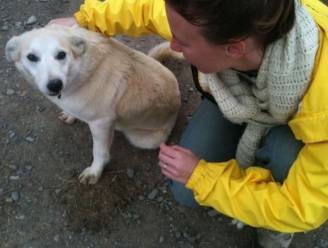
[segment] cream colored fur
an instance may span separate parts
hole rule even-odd
[[[184,61],[185,59],[182,53],[176,52],[171,49],[170,44],[169,42],[164,42],[160,44],[159,44],[151,49],[148,53],[148,55],[152,57],[161,62],[163,62],[168,59],[171,58],[173,58],[180,61]]]
[[[13,61],[26,80],[33,84],[46,96],[63,110],[59,118],[70,125],[76,118],[85,122],[89,125],[93,140],[93,163],[83,171],[79,178],[81,183],[95,184],[101,175],[104,167],[110,160],[110,149],[115,129],[122,131],[131,143],[138,147],[149,149],[157,148],[161,142],[165,142],[173,127],[180,107],[180,94],[176,78],[168,69],[152,58],[130,48],[115,40],[81,28],[52,25],[24,33],[9,40],[6,46],[6,56],[9,61]],[[60,80],[63,88],[58,92],[51,91],[49,85],[50,80]],[[31,53],[40,59],[36,62],[30,61]],[[58,52],[64,52],[66,56],[59,59]]]

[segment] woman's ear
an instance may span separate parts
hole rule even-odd
[[[246,44],[244,40],[236,42],[234,42],[230,43],[225,46],[225,51],[226,55],[232,58],[240,58],[245,55],[246,49]]]

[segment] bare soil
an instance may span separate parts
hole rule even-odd
[[[29,248],[60,247],[81,248],[88,247],[105,248],[109,247],[136,248],[175,247],[179,248],[194,247],[249,247],[255,230],[249,227],[239,230],[230,224],[231,219],[217,213],[209,208],[189,209],[177,204],[170,193],[167,180],[160,172],[157,162],[157,150],[141,150],[130,145],[122,134],[116,132],[112,149],[112,160],[105,170],[99,183],[93,186],[85,186],[80,184],[77,179],[79,173],[92,162],[92,144],[90,132],[86,124],[79,122],[72,126],[65,125],[57,119],[59,110],[37,91],[27,84],[13,67],[4,58],[4,46],[10,37],[32,28],[45,25],[50,19],[70,15],[77,10],[81,2],[76,0],[20,0],[6,1],[2,0],[0,8],[0,168],[0,248]],[[181,134],[190,116],[201,99],[193,86],[189,66],[185,64],[177,64],[171,61],[166,65],[177,75],[180,85],[183,105],[175,128],[168,143],[178,143]],[[328,247],[328,223],[313,232],[297,234],[291,247],[303,248],[315,247],[319,248]],[[137,38],[119,36],[119,39],[130,46],[145,52],[151,47],[160,42],[159,38],[150,36]]]

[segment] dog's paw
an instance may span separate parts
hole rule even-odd
[[[67,124],[71,124],[70,125],[74,123],[76,120],[76,118],[69,114],[63,111],[63,112],[60,113],[58,117],[60,120]]]
[[[95,171],[91,166],[89,167],[88,167],[80,174],[79,179],[80,183],[85,184],[96,184],[99,179],[101,175],[101,172],[97,171]]]
[[[243,229],[246,224],[245,224],[242,222],[236,219],[232,219],[231,224],[236,226],[238,230],[239,230]]]

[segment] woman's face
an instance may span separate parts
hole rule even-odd
[[[186,60],[190,63],[198,68],[198,70],[204,73],[213,73],[221,71],[232,67],[233,60],[227,55],[226,50],[226,45],[214,45],[210,43],[205,39],[201,33],[200,27],[191,24],[187,21],[171,7],[166,3],[166,11],[168,20],[172,34],[171,47],[174,51],[182,52]]]

